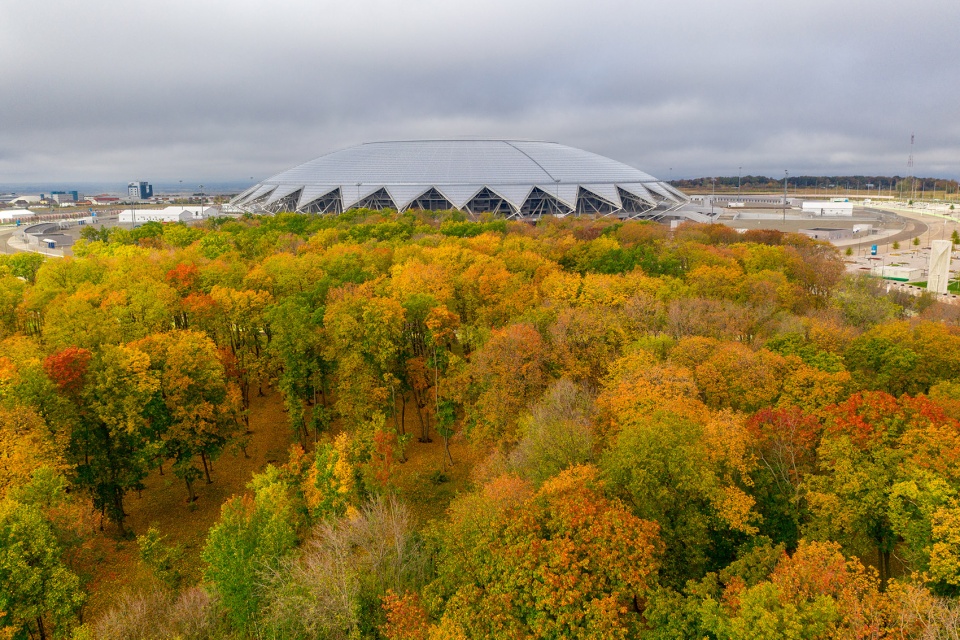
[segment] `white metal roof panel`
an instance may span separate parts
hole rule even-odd
[[[544,192],[559,199],[563,203],[567,205],[571,208],[576,208],[578,194],[579,192],[579,185],[574,183],[562,184],[556,182],[552,184],[541,184],[535,185]]]
[[[297,185],[279,185],[265,201],[263,205],[268,205],[294,193],[304,187]]]
[[[662,196],[667,199],[675,202],[679,202],[677,197],[658,182],[652,182],[644,184],[647,189]]]
[[[489,189],[514,206],[519,209],[523,204],[533,189],[533,185],[521,184],[504,184],[502,185],[486,185]]]
[[[621,199],[615,184],[582,184],[581,187],[619,208],[622,206]]]
[[[302,208],[314,201],[328,194],[338,188],[338,185],[305,185],[297,206],[298,209]]]
[[[420,185],[386,185],[386,189],[399,210],[405,209],[413,200],[422,195],[432,187],[428,184],[422,184]]]
[[[437,190],[455,207],[459,209],[466,205],[483,187],[483,185],[459,185],[449,184],[447,185],[435,185]]]
[[[618,187],[655,206],[659,203],[657,200],[643,184],[639,183],[618,183]]]
[[[276,188],[276,184],[262,184],[246,198],[245,202],[251,202],[261,197]]]

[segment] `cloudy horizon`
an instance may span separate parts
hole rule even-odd
[[[744,174],[763,175],[913,175],[960,178],[960,93],[954,68],[960,57],[960,5],[942,0],[920,0],[912,4],[858,0],[774,5],[747,0],[722,4],[691,0],[649,5],[611,0],[588,3],[490,0],[465,5],[428,0],[397,3],[375,0],[339,4],[286,0],[268,3],[251,0],[145,3],[10,0],[0,5],[0,21],[8,27],[0,43],[0,183],[149,180],[156,183],[257,181],[328,152],[369,141],[477,136],[551,140],[608,156],[665,179]],[[915,134],[913,171],[907,170],[911,133]]]

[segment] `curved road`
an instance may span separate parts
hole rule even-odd
[[[891,244],[894,242],[899,242],[913,239],[926,233],[928,229],[928,225],[919,221],[903,218],[907,223],[903,231],[883,239],[885,244]]]

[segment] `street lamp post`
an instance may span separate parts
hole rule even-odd
[[[742,166],[741,166],[739,167],[738,168],[738,201],[742,200],[741,199],[741,182]]]
[[[714,207],[715,193],[716,179],[714,176],[712,179],[712,185],[711,208],[711,217],[714,213]]]

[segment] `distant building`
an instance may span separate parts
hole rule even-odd
[[[15,205],[36,204],[41,202],[43,196],[37,195],[24,195],[8,194],[0,197],[0,203],[5,204]]]
[[[88,196],[88,200],[95,205],[104,205],[115,204],[119,202],[120,198],[103,194],[95,196]]]
[[[852,238],[854,233],[851,229],[837,228],[811,228],[809,229],[799,229],[799,233],[806,235],[812,239],[825,240],[838,240]]]
[[[148,222],[173,223],[180,222],[198,221],[211,217],[216,217],[220,215],[219,207],[211,206],[170,206],[163,209],[127,209],[120,212],[118,222],[124,223],[142,224]]]
[[[74,203],[80,199],[78,191],[74,190],[75,191],[55,191],[51,192],[50,199],[62,206],[65,203]]]
[[[35,212],[25,209],[7,209],[5,210],[0,210],[0,221],[7,222],[22,220],[31,219],[36,215]]]
[[[128,185],[128,197],[132,199],[147,199],[153,197],[153,186],[144,181],[140,181],[138,182],[130,182]]]
[[[853,216],[853,203],[847,202],[825,201],[803,201],[801,210],[805,213],[811,213],[822,216]]]

